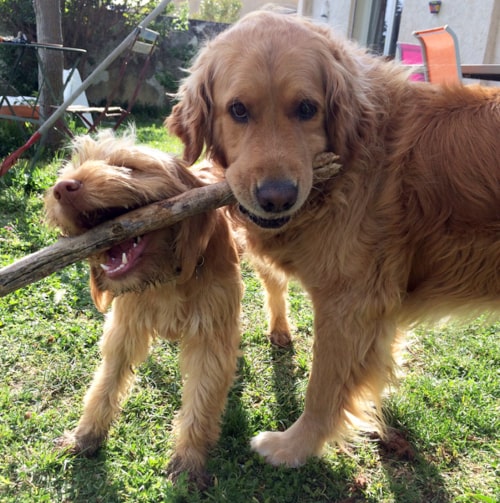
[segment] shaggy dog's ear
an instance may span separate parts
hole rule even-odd
[[[180,229],[177,235],[175,243],[175,253],[181,267],[181,271],[177,281],[180,285],[192,278],[196,268],[203,266],[204,259],[203,255],[214,232],[216,224],[216,219],[220,216],[215,212],[205,213],[183,220],[180,224]]]
[[[186,78],[180,87],[177,96],[179,101],[173,108],[171,115],[165,120],[164,124],[171,133],[179,137],[184,145],[183,159],[191,165],[199,158],[203,150],[204,145],[211,146],[211,126],[213,104],[209,88],[210,82],[208,55],[202,51],[190,71],[190,75]]]
[[[90,291],[92,299],[96,307],[100,312],[104,313],[107,309],[113,300],[114,296],[109,290],[103,290],[99,287],[98,282],[96,279],[97,275],[94,266],[91,266],[90,271]]]

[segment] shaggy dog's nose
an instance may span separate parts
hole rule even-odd
[[[256,189],[256,197],[259,204],[264,211],[271,213],[277,213],[285,211],[291,208],[297,202],[298,190],[296,184],[290,181],[267,181]]]
[[[60,201],[64,201],[74,197],[75,193],[79,190],[82,185],[82,183],[78,180],[69,179],[60,181],[54,186],[53,190],[53,194],[55,199]]]

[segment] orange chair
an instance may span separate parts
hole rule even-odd
[[[447,25],[441,27],[413,32],[420,42],[425,66],[426,78],[427,82],[442,84],[458,84],[462,82],[462,76],[460,66],[460,60],[457,36]]]

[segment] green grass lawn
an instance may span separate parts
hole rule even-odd
[[[464,327],[450,324],[431,330],[421,330],[410,334],[400,386],[386,400],[386,415],[391,426],[400,430],[411,443],[415,455],[409,460],[387,451],[371,439],[361,440],[341,451],[331,446],[320,459],[314,459],[298,470],[270,467],[248,449],[250,437],[263,430],[287,428],[301,413],[309,371],[312,339],[312,315],[309,301],[296,284],[291,284],[291,314],[295,329],[293,349],[275,349],[267,342],[262,290],[248,266],[242,267],[246,287],[242,323],[242,351],[238,378],[230,394],[219,444],[210,455],[209,468],[215,478],[215,485],[204,493],[190,493],[182,481],[173,487],[163,473],[173,447],[170,423],[180,406],[181,386],[177,363],[177,346],[161,341],[138,372],[138,380],[106,444],[94,459],[74,458],[56,451],[53,440],[76,424],[82,409],[82,399],[99,360],[98,347],[103,317],[94,307],[89,296],[86,264],[77,263],[39,282],[0,299],[0,502],[230,502],[310,503],[317,502],[395,502],[399,503],[462,502],[500,502],[500,325],[479,319]],[[42,225],[42,193],[54,181],[58,159],[29,173],[21,163],[0,182],[0,267],[54,242],[57,236]],[[180,145],[167,137],[159,125],[137,130],[140,140],[168,151],[180,153]]]

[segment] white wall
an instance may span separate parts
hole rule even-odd
[[[298,11],[301,15],[314,18],[327,23],[334,28],[337,32],[342,34],[347,37],[351,37],[352,25],[352,20],[355,8],[355,1],[351,0],[299,0],[298,5]]]
[[[415,30],[431,28],[448,24],[457,35],[459,42],[459,50],[462,63],[500,63],[500,37],[499,30],[500,8],[500,0],[442,0],[441,10],[439,14],[430,14],[427,0],[404,0],[404,4],[398,40],[402,42],[416,43],[416,38],[411,34]]]

